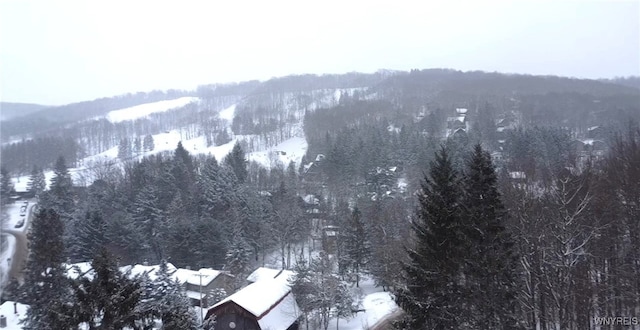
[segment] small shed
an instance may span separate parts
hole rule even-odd
[[[216,317],[216,330],[232,330],[236,329],[253,330],[297,330],[300,311],[289,286],[285,281],[274,279],[264,279],[251,284],[216,304],[207,311],[206,318]]]

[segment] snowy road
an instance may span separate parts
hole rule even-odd
[[[9,216],[9,220],[2,229],[3,235],[10,235],[6,242],[7,244],[0,254],[2,257],[0,261],[0,269],[2,272],[0,287],[4,287],[11,278],[15,278],[22,282],[23,278],[23,271],[28,255],[28,244],[27,235],[28,229],[33,218],[34,209],[37,204],[33,201],[26,201],[28,206],[26,216],[16,212],[10,212]],[[22,219],[22,225],[18,225]],[[16,204],[13,208],[17,209]]]

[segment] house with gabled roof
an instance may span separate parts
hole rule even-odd
[[[231,289],[231,287],[233,276],[226,272],[207,268],[202,268],[198,271],[187,269],[177,269],[172,275],[173,278],[183,286],[190,301],[193,306],[207,307],[207,302],[212,297],[209,297],[210,293],[215,289],[223,289],[227,291]]]
[[[268,278],[256,281],[209,308],[206,314],[206,319],[215,317],[216,323],[216,330],[232,330],[236,329],[253,330],[298,330],[298,320],[300,316],[300,311],[287,281],[276,278],[272,279]]]

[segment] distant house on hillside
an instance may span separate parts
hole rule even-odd
[[[264,279],[251,284],[216,304],[207,311],[206,319],[216,317],[216,330],[235,330],[239,329],[248,330],[297,330],[300,311],[288,283],[277,279]]]
[[[591,157],[596,159],[600,159],[604,157],[608,148],[607,144],[601,140],[591,139],[576,139],[571,142],[571,145],[575,152],[578,158],[578,162],[583,162],[587,160]]]
[[[587,129],[586,137],[590,139],[601,139],[606,138],[607,131],[602,127],[600,126],[592,126]]]
[[[456,108],[456,115],[451,117],[447,117],[447,123],[446,138],[454,135],[460,135],[461,133],[465,133],[468,128],[467,116],[467,109],[463,108]]]

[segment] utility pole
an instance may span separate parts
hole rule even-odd
[[[200,296],[199,305],[200,309],[201,323],[204,323],[203,314],[203,306],[202,302],[203,298],[202,293],[202,278],[203,276],[207,276],[206,274],[196,273],[198,274],[194,274],[194,275],[199,277],[199,292]]]

